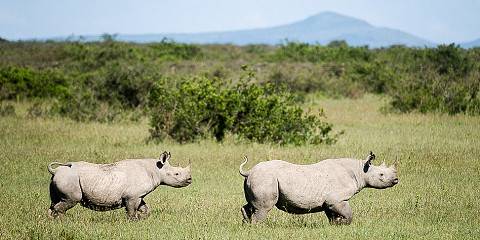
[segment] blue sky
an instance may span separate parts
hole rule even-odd
[[[334,0],[330,1],[316,0],[244,0],[240,1],[218,0],[95,0],[0,0],[0,37],[9,39],[30,38],[40,38],[58,36],[116,33],[138,34],[143,33],[171,33],[216,31],[246,29],[273,26],[293,22],[323,11],[331,11],[365,20],[374,25],[399,29],[437,43],[462,42],[480,38],[480,0],[364,0]]]

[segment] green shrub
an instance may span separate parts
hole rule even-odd
[[[67,117],[76,121],[88,121],[111,122],[118,119],[122,112],[121,106],[110,104],[100,101],[95,97],[95,93],[90,89],[81,87],[83,88],[76,88],[72,89],[71,93],[65,95],[58,99],[60,101],[55,102],[52,107],[52,113],[58,114],[62,116]]]
[[[107,102],[113,105],[121,105],[125,108],[133,108],[146,105],[148,94],[153,84],[161,76],[155,71],[155,67],[147,64],[129,64],[121,62],[112,62],[105,67],[101,73],[96,76],[90,77],[87,82],[93,90],[96,98],[100,101]]]
[[[373,61],[375,62],[357,62],[352,64],[351,67],[347,68],[347,72],[345,74],[345,78],[352,82],[350,84],[354,85],[355,83],[359,83],[360,86],[362,86],[362,92],[368,92],[380,94],[381,93],[386,93],[388,89],[395,80],[396,76],[394,70],[390,68],[386,62]]]
[[[373,56],[372,52],[366,47],[349,47],[341,42],[332,42],[330,46],[325,46],[314,44],[292,42],[288,42],[280,46],[273,54],[270,59],[273,61],[283,61],[306,62],[304,61],[313,62],[340,62],[363,61],[370,61]]]
[[[148,44],[148,45],[153,51],[154,57],[163,59],[164,60],[187,60],[202,56],[200,48],[193,44],[189,44],[177,43],[171,40],[164,38],[161,42]]]
[[[134,112],[137,116],[139,112],[137,109],[145,108],[151,86],[159,77],[154,66],[146,64],[130,64],[123,62],[112,61],[98,70],[79,74],[75,76],[76,84],[63,95],[58,97],[58,101],[52,111],[78,121],[96,121],[109,122],[118,119],[123,116],[122,112]],[[133,119],[139,119],[136,115]]]
[[[392,97],[390,104],[391,110],[403,112],[407,112],[417,110],[423,113],[428,112],[443,112],[451,114],[464,113],[476,115],[480,114],[480,96],[479,91],[480,83],[480,79],[478,75],[472,75],[462,78],[456,78],[449,75],[440,75],[436,74],[435,70],[427,70],[419,73],[408,75],[395,82],[393,89],[390,93]]]
[[[465,50],[464,50],[452,43],[453,44],[447,45],[440,45],[436,48],[426,50],[426,58],[430,61],[431,65],[440,75],[451,74],[455,76],[461,77],[465,77],[471,71],[473,67],[473,63],[467,55]]]
[[[452,114],[465,113],[475,115],[480,114],[480,98],[479,94],[480,86],[480,66],[473,60],[476,56],[457,46],[452,44],[448,45],[441,45],[436,48],[419,50],[412,53],[411,63],[404,63],[407,67],[406,71],[396,79],[390,83],[391,89],[388,93],[392,98],[388,108],[393,111],[407,112],[416,110],[423,113],[428,112],[441,112]]]
[[[321,121],[321,114],[311,115],[304,113],[302,109],[296,106],[292,96],[287,92],[269,84],[263,86],[254,84],[248,84],[244,81],[234,84],[226,84],[218,78],[195,77],[185,79],[172,87],[167,85],[168,81],[164,79],[156,84],[150,95],[151,129],[151,139],[162,140],[168,136],[179,142],[190,142],[199,139],[213,137],[220,142],[228,131],[243,138],[258,142],[270,142],[282,144],[302,144],[309,143],[314,144],[335,142],[337,136],[331,136],[332,125]]]
[[[66,77],[58,71],[51,69],[40,71],[35,71],[28,68],[14,67],[4,67],[0,69],[0,98],[3,99],[30,98],[50,98],[59,96],[68,91],[68,82]]]
[[[119,61],[140,61],[141,57],[138,49],[136,45],[110,40],[97,43],[88,43],[74,42],[65,46],[64,53],[70,57],[77,68],[82,71],[94,71],[112,62]]]

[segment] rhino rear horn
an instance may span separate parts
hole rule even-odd
[[[397,169],[398,165],[398,157],[397,155],[393,164],[393,168],[396,169]]]

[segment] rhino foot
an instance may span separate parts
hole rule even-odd
[[[141,203],[138,209],[137,214],[139,219],[146,219],[150,214],[150,210],[147,204],[142,199]]]
[[[252,211],[252,206],[249,204],[244,205],[241,209],[241,210],[243,217],[243,223],[251,223]]]

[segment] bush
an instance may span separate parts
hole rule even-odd
[[[471,71],[473,67],[473,63],[467,55],[465,50],[464,50],[452,43],[453,44],[447,45],[440,45],[436,48],[432,49],[428,49],[426,52],[426,58],[430,61],[431,65],[440,75],[451,74],[461,77],[465,77]]]
[[[393,91],[389,92],[392,97],[390,104],[391,110],[403,112],[407,112],[417,110],[423,113],[428,112],[445,112],[449,114],[465,113],[475,115],[480,114],[480,96],[479,91],[480,83],[480,79],[478,75],[472,75],[462,78],[455,78],[448,75],[437,75],[434,70],[427,70],[416,74],[412,74],[402,78],[394,84]]]
[[[68,91],[68,82],[65,76],[59,72],[51,69],[40,71],[35,71],[28,68],[16,67],[4,67],[0,69],[0,98],[3,99],[30,98],[50,98],[59,96]]]
[[[92,88],[95,94],[95,97],[100,101],[107,102],[113,105],[121,105],[125,108],[134,108],[140,106],[145,106],[148,97],[148,93],[156,80],[160,77],[153,66],[142,64],[130,64],[114,62],[107,65],[100,74],[94,76],[90,76],[87,82]]]
[[[173,40],[163,39],[162,42],[149,44],[149,48],[153,49],[154,56],[166,60],[188,60],[197,57],[201,56],[201,49],[196,46],[191,44],[175,43]]]
[[[73,89],[70,94],[66,94],[53,104],[51,112],[62,116],[70,118],[76,121],[88,121],[111,122],[118,119],[122,112],[122,106],[111,104],[101,101],[95,96],[95,92],[88,88],[82,87],[78,87]]]
[[[480,66],[476,65],[473,60],[475,55],[469,56],[466,51],[453,44],[448,45],[441,45],[433,49],[426,49],[414,53],[413,63],[409,64],[409,69],[396,80],[391,82],[392,90],[387,92],[392,98],[389,106],[390,110],[402,112],[407,112],[417,110],[422,113],[429,112],[444,112],[450,114],[465,113],[475,115],[480,114],[480,98],[479,94],[480,88]]]
[[[333,41],[330,46],[313,45],[306,43],[288,42],[278,48],[272,56],[270,60],[275,61],[283,61],[306,62],[341,62],[364,61],[370,61],[373,56],[372,52],[366,47],[349,47],[341,42],[337,42]]]
[[[151,93],[149,103],[151,115],[151,139],[162,140],[168,136],[177,141],[182,143],[194,141],[203,138],[213,137],[220,142],[228,131],[243,138],[262,143],[267,142],[298,145],[308,143],[314,144],[335,142],[337,136],[331,136],[332,125],[321,121],[322,114],[312,115],[304,113],[302,109],[294,105],[293,97],[289,93],[270,84],[263,85],[248,84],[244,81],[226,86],[224,82],[217,78],[196,77],[185,79],[172,87],[167,86],[168,81],[165,79],[157,83]]]
[[[58,101],[52,110],[56,113],[73,119],[77,121],[93,121],[110,122],[115,120],[122,116],[121,112],[134,112],[138,115],[137,108],[142,108],[146,106],[149,92],[153,84],[159,77],[153,66],[142,64],[129,64],[122,62],[111,62],[97,71],[76,75],[76,84],[67,92],[58,98]],[[135,119],[139,119],[136,115]]]
[[[82,71],[93,71],[102,67],[112,62],[119,61],[139,61],[141,58],[135,45],[119,42],[112,40],[109,40],[98,43],[88,43],[74,42],[65,46],[64,50],[64,54],[70,57],[75,65]]]

